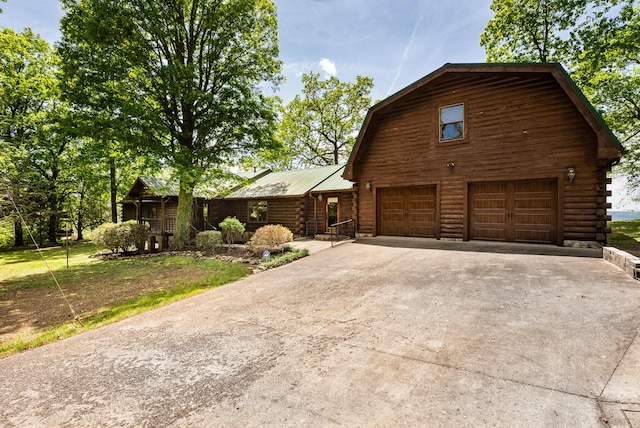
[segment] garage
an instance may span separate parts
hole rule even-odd
[[[436,237],[437,226],[436,221],[437,194],[436,185],[431,186],[422,186],[383,188],[378,189],[378,235],[424,237]]]
[[[527,180],[473,183],[469,185],[470,205],[470,239],[502,241],[509,242],[556,243],[557,235],[557,180],[552,178],[547,180]]]

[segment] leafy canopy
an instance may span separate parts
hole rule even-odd
[[[319,79],[321,75],[311,72],[302,76],[303,90],[302,96],[298,95],[287,105],[278,130],[278,136],[286,149],[284,166],[321,166],[342,163],[346,161],[352,149],[367,111],[371,104],[370,92],[373,86],[373,80],[369,77],[357,76],[355,83],[342,82],[335,76],[325,80]]]
[[[553,61],[562,63],[593,105],[598,109],[614,132],[630,152],[623,159],[620,169],[631,179],[634,186],[640,184],[640,68],[640,7],[637,0],[493,0],[491,6],[495,16],[488,23],[481,37],[481,43],[486,49],[488,62],[538,62]]]
[[[67,15],[63,20],[61,50],[75,103],[107,113],[107,120],[128,135],[124,139],[143,147],[175,170],[180,181],[180,189],[176,236],[177,243],[187,244],[189,237],[193,189],[207,170],[225,163],[234,163],[239,154],[271,146],[276,117],[274,99],[263,96],[262,86],[266,81],[276,86],[280,80],[281,63],[278,59],[277,21],[274,3],[270,0],[179,0],[167,2],[154,2],[146,0],[62,0]]]

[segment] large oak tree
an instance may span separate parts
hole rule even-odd
[[[164,1],[142,0],[62,0],[67,15],[62,22],[62,39],[60,46],[66,81],[76,108],[99,113],[101,127],[125,142],[141,147],[175,170],[180,183],[178,214],[174,244],[181,247],[189,242],[194,188],[206,172],[240,158],[243,153],[271,145],[276,116],[273,99],[263,96],[264,83],[279,84],[281,63],[278,59],[277,22],[275,4],[269,0],[186,0]]]

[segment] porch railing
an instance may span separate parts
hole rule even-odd
[[[156,233],[154,234],[165,233],[172,234],[175,232],[175,228],[176,218],[169,218],[165,219],[165,229],[163,232],[161,227],[162,221],[160,218],[141,218],[140,222],[148,225],[150,233]]]
[[[315,219],[311,219],[311,220],[306,221],[305,227],[306,231],[306,237],[308,238],[312,238],[316,236],[319,232],[319,221]]]
[[[334,242],[338,242],[349,239],[354,239],[355,237],[357,226],[355,219],[348,219],[330,225],[330,237],[331,245],[333,248]]]

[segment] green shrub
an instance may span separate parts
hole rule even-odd
[[[225,240],[229,245],[233,244],[235,239],[241,237],[245,230],[245,225],[234,217],[227,217],[226,219],[219,223],[223,235]]]
[[[136,246],[140,252],[144,247],[144,243],[148,238],[148,226],[144,224],[139,224],[134,219],[121,224],[105,223],[98,227],[92,233],[92,240],[99,246],[109,249],[114,253],[121,249],[126,252]]]
[[[97,246],[109,249],[112,253],[116,253],[119,247],[118,224],[112,223],[104,223],[92,231],[91,238],[92,236],[92,240]]]
[[[256,230],[248,245],[256,252],[260,252],[265,250],[274,251],[286,243],[293,241],[293,234],[289,229],[281,225],[267,225]]]
[[[196,246],[198,250],[205,251],[210,251],[215,249],[223,244],[222,233],[218,231],[204,231],[196,234]]]
[[[130,220],[119,225],[120,227],[120,237],[121,235],[120,247],[126,252],[132,250],[135,246],[139,252],[144,251],[144,245],[148,238],[148,226],[145,224],[141,224],[134,220]]]

